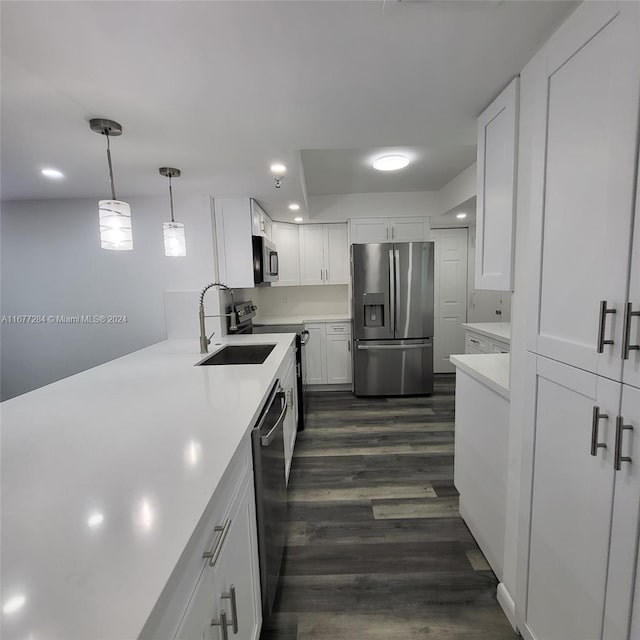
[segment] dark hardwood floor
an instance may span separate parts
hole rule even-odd
[[[434,395],[426,398],[360,399],[343,392],[311,393],[307,398],[309,412],[305,431],[299,433],[290,476],[288,537],[274,613],[263,629],[261,640],[385,640],[390,638],[440,640],[511,640],[518,637],[512,630],[495,599],[497,581],[457,511],[457,492],[453,486],[454,376],[436,376]]]

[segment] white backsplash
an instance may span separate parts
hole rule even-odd
[[[344,314],[348,316],[349,308],[348,285],[327,285],[323,286],[265,287],[233,291],[236,300],[245,299],[251,299],[258,306],[257,317],[261,318],[295,316],[334,315]]]

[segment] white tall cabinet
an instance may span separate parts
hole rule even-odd
[[[627,303],[640,310],[637,287],[640,250],[637,214],[635,240],[631,243],[636,185],[640,72],[640,7],[634,3],[583,3],[521,74],[530,99],[531,153],[531,240],[536,243],[529,287],[532,301],[528,342],[527,393],[522,468],[520,537],[516,615],[521,633],[528,640],[630,640],[630,624],[639,625],[640,610],[632,611],[640,510],[640,391],[637,374],[640,350],[630,350],[628,361],[623,358],[623,332]],[[640,343],[639,317],[628,316],[630,343]]]

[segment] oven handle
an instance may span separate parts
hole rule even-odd
[[[287,413],[288,404],[289,403],[285,402],[283,409],[274,426],[265,436],[261,436],[260,441],[262,447],[268,447],[272,442],[275,437],[276,432],[283,422]]]

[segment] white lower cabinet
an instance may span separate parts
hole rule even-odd
[[[236,635],[239,640],[255,640],[259,635],[261,624],[258,556],[257,557],[255,502],[252,474],[248,474],[238,489],[230,509],[221,526],[212,551],[220,553],[206,564],[176,635],[176,640],[222,640],[227,637],[220,627],[226,621],[228,636]]]
[[[465,332],[465,353],[510,353],[510,347],[509,343],[498,340],[467,329]]]
[[[522,490],[532,497],[523,531],[529,531],[527,548],[520,560],[525,577],[517,601],[523,637],[533,640],[628,640],[632,601],[640,503],[640,475],[636,469],[640,458],[640,390],[546,358],[532,355],[528,365],[533,395],[529,409],[533,423],[528,431],[529,457],[523,462],[530,465],[530,484]]]
[[[282,378],[280,383],[285,393],[285,397],[287,405],[287,413],[283,425],[284,446],[285,458],[285,475],[288,483],[289,475],[297,433],[297,389],[296,366],[295,357],[292,357]]]
[[[305,324],[305,328],[309,333],[309,339],[305,347],[305,384],[350,384],[352,379],[351,326],[351,322],[319,322]]]

